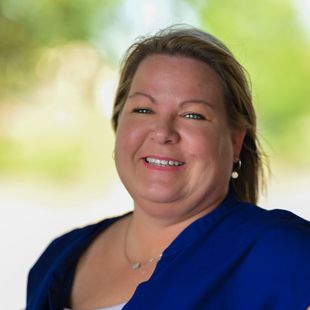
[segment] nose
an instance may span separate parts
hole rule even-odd
[[[151,133],[151,140],[160,144],[174,144],[178,142],[180,138],[180,136],[175,126],[175,124],[173,120],[169,119],[162,119],[157,121],[154,125],[154,127]]]

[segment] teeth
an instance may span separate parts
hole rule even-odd
[[[145,161],[151,164],[153,164],[159,166],[180,166],[185,164],[182,162],[170,160],[162,160],[149,157],[147,157],[146,156]]]

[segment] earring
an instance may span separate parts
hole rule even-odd
[[[239,175],[238,171],[240,170],[242,163],[240,159],[238,159],[237,163],[236,161],[234,165],[236,165],[236,168],[235,166],[233,171],[232,172],[231,177],[232,179],[236,179],[240,176]]]

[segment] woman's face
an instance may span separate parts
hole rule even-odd
[[[184,217],[193,215],[219,203],[227,193],[234,157],[238,158],[244,135],[244,131],[238,130],[232,130],[228,124],[224,103],[222,84],[219,77],[215,71],[205,63],[189,57],[161,55],[152,55],[143,60],[135,73],[128,96],[120,116],[116,136],[115,159],[118,172],[122,181],[134,200],[136,208],[141,208],[158,216],[171,216]]]

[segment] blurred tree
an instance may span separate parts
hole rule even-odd
[[[107,11],[111,13],[117,8],[118,0],[25,0],[21,1],[13,0],[1,0],[0,5],[0,99],[10,94],[15,94],[24,89],[32,84],[35,78],[35,67],[41,49],[47,46],[55,45],[64,43],[68,41],[92,41],[101,27],[105,26]]]
[[[55,115],[50,111],[34,117],[29,116],[48,103],[56,109],[56,103],[63,109],[70,103],[76,108],[83,106],[80,114],[84,120],[87,107],[94,106],[95,94],[102,69],[100,64],[102,59],[90,45],[100,46],[109,60],[118,56],[115,51],[133,28],[139,29],[140,19],[146,21],[143,11],[133,15],[135,8],[129,0],[0,0],[0,171],[38,171],[57,178],[74,174],[82,165],[83,157],[88,149],[94,149],[88,146],[86,141],[101,130],[94,127],[83,142],[79,131],[71,135],[66,133],[72,129],[73,125],[61,127]],[[249,72],[253,83],[254,102],[257,108],[260,126],[263,130],[263,134],[275,150],[280,150],[278,158],[303,163],[310,163],[310,140],[306,134],[310,129],[310,93],[307,81],[310,81],[310,43],[306,37],[293,5],[293,0],[264,0],[253,2],[244,0],[167,0],[176,13],[181,3],[188,3],[199,16],[202,27],[221,38],[231,49]],[[27,137],[7,134],[16,131],[15,125],[21,123],[25,126],[18,132],[24,131],[26,126],[33,128]],[[79,127],[83,133],[89,127],[93,126],[96,111],[91,111],[92,115],[83,127]],[[97,148],[93,153],[100,154],[94,166],[98,166],[106,151],[95,143]],[[32,86],[43,95],[34,101],[34,91],[25,96],[26,91]],[[47,135],[39,121],[49,123],[51,128],[51,136]],[[27,108],[13,111],[13,102],[22,102]],[[12,100],[13,96],[23,94],[22,100]],[[152,1],[148,1],[148,5],[142,11],[152,8]],[[101,140],[109,140],[110,134],[101,136]],[[61,112],[71,116],[75,113],[70,110]],[[31,109],[27,109],[35,102],[36,106]],[[53,144],[54,150],[50,149],[49,144]],[[79,115],[74,119],[79,123]],[[97,125],[101,124],[103,120],[98,120]],[[140,35],[144,33],[145,29],[141,29]],[[36,141],[36,132],[40,137]],[[129,13],[131,18],[125,18]]]
[[[112,145],[112,139],[105,141],[112,134],[106,129],[109,121],[97,115],[95,109],[88,109],[94,106],[98,75],[102,74],[104,63],[98,54],[98,50],[91,47],[97,36],[109,21],[109,16],[113,16],[118,7],[119,0],[0,0],[0,172],[5,174],[46,177],[48,179],[59,181],[73,178],[82,173],[84,178],[87,173],[85,166],[90,166],[89,162],[94,162],[91,173],[97,168],[97,176],[108,172],[106,157],[112,157],[104,150]],[[100,146],[91,141],[93,136],[106,142]]]
[[[37,57],[37,50],[31,37],[21,25],[5,17],[0,15],[0,99],[14,92],[15,93],[22,89],[24,89],[34,77],[34,68]]]

